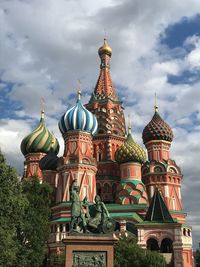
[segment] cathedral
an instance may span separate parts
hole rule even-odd
[[[186,214],[183,210],[181,193],[182,175],[180,167],[176,165],[175,160],[170,158],[170,147],[173,140],[173,132],[171,128],[162,118],[156,104],[151,121],[146,124],[142,133],[142,137],[146,150],[134,141],[134,135],[131,131],[130,123],[126,127],[122,103],[119,99],[110,74],[110,62],[112,54],[112,49],[105,38],[103,44],[98,51],[100,59],[100,73],[94,90],[88,103],[84,106],[81,100],[81,91],[77,92],[77,99],[73,107],[65,111],[58,123],[64,142],[64,150],[61,157],[57,156],[59,149],[58,141],[45,125],[44,111],[41,112],[41,116],[38,126],[27,136],[21,141],[21,150],[25,158],[24,165],[24,180],[37,174],[41,182],[45,181],[53,187],[51,216],[49,222],[51,231],[48,243],[48,253],[60,253],[65,249],[62,241],[68,233],[71,219],[70,186],[73,180],[79,188],[81,202],[87,196],[88,202],[93,203],[95,196],[99,195],[106,206],[110,215],[116,222],[116,231],[131,233],[137,237],[139,245],[143,248],[157,251],[163,254],[169,266],[182,267],[193,267],[192,244],[192,233],[191,228],[186,222]]]

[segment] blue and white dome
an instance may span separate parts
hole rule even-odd
[[[79,93],[76,105],[67,111],[66,112],[61,118],[59,122],[59,128],[62,134],[72,130],[77,130],[89,132],[93,135],[97,130],[98,125],[96,117],[89,111],[85,108],[81,102],[80,98],[80,94]]]

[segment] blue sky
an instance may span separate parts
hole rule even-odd
[[[0,69],[0,146],[10,163],[16,167],[19,173],[23,170],[23,157],[19,149],[21,140],[33,129],[39,119],[41,106],[41,98],[45,98],[46,122],[49,130],[53,131],[58,138],[61,145],[61,155],[63,150],[63,141],[57,125],[59,119],[66,109],[75,102],[74,96],[77,85],[77,80],[80,78],[84,104],[88,101],[93,90],[99,74],[99,59],[97,51],[102,42],[105,28],[108,36],[108,40],[113,50],[111,65],[112,78],[120,97],[124,101],[125,114],[131,114],[135,139],[142,145],[141,132],[153,115],[154,93],[157,92],[160,113],[173,128],[175,138],[172,144],[171,156],[181,168],[184,175],[182,190],[185,210],[189,212],[188,221],[193,227],[195,247],[200,240],[200,211],[198,205],[200,198],[199,194],[200,182],[199,178],[200,138],[200,32],[200,0],[165,1],[155,0],[150,1],[128,0],[108,0],[96,1],[88,0],[82,1],[48,0],[38,1],[1,0],[0,5]]]

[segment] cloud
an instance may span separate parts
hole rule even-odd
[[[57,127],[57,123],[62,113],[76,101],[72,96],[76,93],[77,82],[80,78],[83,95],[83,103],[87,102],[97,80],[100,62],[97,53],[98,48],[102,43],[105,27],[109,42],[113,49],[113,54],[111,62],[111,73],[119,94],[124,102],[125,114],[132,116],[133,132],[137,141],[142,145],[141,134],[142,130],[152,117],[154,102],[154,93],[156,90],[158,97],[158,102],[161,114],[173,128],[175,133],[175,139],[172,145],[172,156],[182,168],[184,174],[183,187],[183,196],[187,210],[191,210],[189,219],[193,224],[192,216],[196,216],[194,231],[196,237],[199,225],[200,217],[197,211],[199,202],[198,191],[199,172],[198,161],[200,148],[198,142],[199,138],[200,90],[199,92],[200,82],[197,78],[199,74],[200,60],[200,38],[193,33],[185,39],[180,47],[170,48],[167,43],[161,42],[161,36],[167,35],[166,28],[181,20],[195,20],[195,15],[200,12],[200,0],[166,1],[154,0],[150,1],[126,0],[95,1],[89,0],[81,1],[49,0],[38,1],[2,0],[0,4],[0,41],[0,90],[9,105],[2,107],[8,111],[1,120],[0,135],[0,145],[9,162],[16,166],[21,173],[23,166],[23,158],[19,149],[21,140],[36,125],[39,115],[41,98],[45,98],[46,121],[49,128],[59,137],[59,142],[64,143]],[[13,83],[9,90],[3,91],[3,85]],[[179,82],[173,83],[170,77],[176,78]],[[193,75],[185,76],[186,71]],[[11,103],[18,103],[17,107]],[[15,142],[10,142],[11,138]],[[14,113],[15,117],[10,116]]]

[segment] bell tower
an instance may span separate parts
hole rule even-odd
[[[93,140],[94,156],[97,160],[98,167],[97,178],[97,192],[101,197],[103,201],[108,203],[114,201],[113,196],[115,192],[116,187],[120,180],[120,170],[118,165],[115,160],[115,152],[119,146],[123,144],[126,135],[125,122],[122,104],[119,100],[114,86],[112,82],[110,71],[110,59],[112,55],[112,48],[108,44],[105,38],[103,45],[99,48],[98,53],[101,61],[100,68],[100,72],[98,80],[94,91],[89,102],[86,106],[96,117],[98,122],[98,129],[96,134],[94,135]]]
[[[157,186],[161,192],[164,199],[167,207],[171,212],[173,217],[178,219],[178,221],[184,223],[185,219],[185,215],[183,211],[181,194],[181,190],[182,174],[180,168],[177,166],[175,161],[170,158],[170,149],[171,143],[173,139],[173,133],[171,128],[162,118],[159,113],[157,104],[155,104],[155,111],[153,116],[150,122],[146,126],[143,131],[142,138],[148,153],[148,161],[143,165],[142,170],[142,175],[143,181],[146,187],[149,201],[150,203],[154,193]]]
[[[96,160],[93,156],[92,135],[96,132],[97,128],[97,121],[95,116],[89,111],[84,107],[81,101],[81,93],[82,92],[78,91],[77,101],[75,106],[68,110],[64,114],[61,118],[59,123],[59,127],[63,137],[64,141],[64,153],[62,159],[61,168],[58,167],[59,172],[59,176],[57,198],[57,202],[66,201],[70,201],[70,192],[69,188],[72,181],[75,180],[75,186],[79,187],[80,200],[83,200],[86,196],[89,202],[93,202],[96,194],[96,175],[97,167]]]

